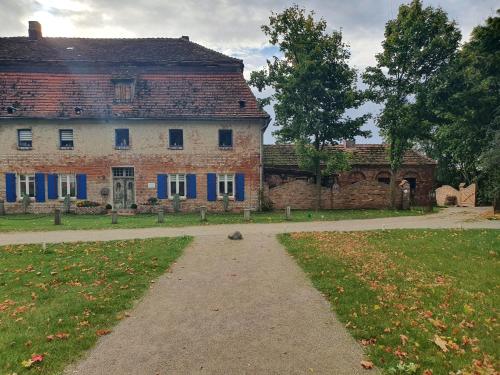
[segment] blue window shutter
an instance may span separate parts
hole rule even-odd
[[[35,173],[35,198],[36,202],[45,202],[45,174],[41,173]]]
[[[216,201],[217,197],[216,196],[216,174],[214,173],[208,173],[207,176],[207,200],[210,201]]]
[[[196,175],[194,174],[187,174],[186,178],[187,182],[187,198],[190,199],[195,199],[196,197]]]
[[[9,202],[16,202],[16,174],[14,173],[7,173],[5,174],[6,180],[6,201]]]
[[[168,175],[166,174],[161,174],[157,175],[157,198],[160,199],[167,199],[167,185]]]
[[[242,173],[236,173],[235,178],[236,192],[235,196],[235,200],[240,201],[244,201],[245,199],[245,195],[244,191],[245,187],[245,181],[244,174]]]
[[[78,174],[76,175],[77,193],[77,199],[86,200],[87,198],[87,175],[85,174]]]
[[[58,186],[57,188],[58,175],[56,174],[48,174],[47,179],[47,189],[48,199],[57,199],[58,197]]]

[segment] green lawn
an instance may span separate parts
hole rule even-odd
[[[69,363],[73,361],[94,344],[100,335],[107,334],[118,321],[127,317],[127,312],[149,287],[152,281],[167,270],[191,240],[187,236],[177,238],[48,245],[44,248],[39,245],[21,245],[0,247],[0,374],[57,374]],[[43,362],[29,363],[33,355],[43,355]]]
[[[63,215],[63,224],[55,227],[53,215],[41,215],[25,214],[0,216],[0,231],[39,231],[73,229],[99,229],[122,228],[169,227],[177,227],[195,225],[224,224],[244,223],[243,213],[208,213],[207,222],[201,222],[198,213],[167,213],[163,224],[158,224],[156,215],[145,214],[132,216],[120,216],[118,224],[112,225],[110,216],[102,215]],[[297,210],[292,212],[292,222],[317,221],[329,221],[351,219],[360,219],[423,215],[423,210],[417,208],[408,211],[386,210],[326,210],[317,212]],[[273,223],[285,221],[283,210],[271,212],[252,212],[250,223]]]
[[[371,361],[388,374],[498,374],[500,346],[499,339],[500,274],[499,270],[500,230],[393,230],[382,231],[338,233],[298,233],[279,236],[281,241],[318,288],[331,303],[339,318],[366,349]]]

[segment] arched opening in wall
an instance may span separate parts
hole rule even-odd
[[[377,174],[375,178],[379,183],[381,183],[389,185],[390,183],[390,179],[391,175],[390,172],[384,171],[382,171]]]
[[[349,183],[352,184],[362,181],[366,180],[366,177],[362,172],[358,171],[354,171],[350,173],[348,179],[349,179]]]

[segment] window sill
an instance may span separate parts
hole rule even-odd
[[[183,150],[183,146],[169,146],[168,149],[173,150]]]
[[[60,146],[59,149],[62,150],[72,150],[75,148],[72,146]]]
[[[234,201],[235,199],[235,197],[234,196],[230,196],[228,197],[230,201]],[[222,196],[218,196],[217,199],[221,201],[225,198]]]
[[[185,200],[188,198],[185,196],[181,197],[180,198],[179,196],[180,200]],[[167,199],[173,201],[174,198],[172,197],[170,197]]]
[[[18,146],[17,149],[21,151],[27,151],[32,150],[32,147],[28,147]]]
[[[233,148],[233,146],[219,146],[219,150],[232,150]]]
[[[35,202],[35,197],[30,197],[30,201],[33,202]],[[22,199],[18,199],[17,201],[18,203],[22,203],[23,202]]]
[[[115,146],[115,150],[126,150],[130,149],[130,146]]]
[[[59,202],[60,201],[64,201],[66,199],[63,197],[58,197]],[[70,197],[71,202],[72,201],[76,201],[78,199],[75,197]]]

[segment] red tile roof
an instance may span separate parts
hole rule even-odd
[[[85,118],[93,119],[128,118],[167,119],[209,119],[268,118],[268,114],[260,109],[244,78],[242,61],[222,54],[183,39],[94,39],[72,38],[44,38],[34,41],[21,37],[9,38],[0,38],[0,118],[33,118],[56,119]],[[126,78],[135,81],[134,97],[130,103],[117,103],[115,99],[114,82],[115,78]]]
[[[389,165],[387,145],[379,144],[356,144],[351,148],[347,148],[343,145],[332,146],[328,149],[335,150],[340,150],[346,152],[352,153],[352,159],[351,163],[354,165]],[[298,168],[298,161],[294,145],[264,145],[264,166],[268,168]],[[437,162],[413,149],[412,149],[407,151],[404,157],[403,164],[408,165],[433,165]]]

